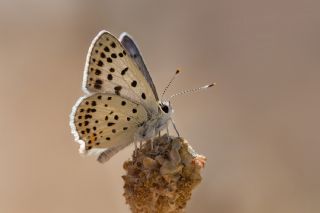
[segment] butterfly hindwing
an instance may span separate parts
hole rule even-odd
[[[107,31],[102,31],[96,36],[91,45],[87,58],[84,74],[84,91],[87,93],[97,93],[95,92],[105,93],[105,92],[118,95],[127,99],[131,100],[136,103],[142,104],[148,112],[153,113],[158,111],[157,100],[152,89],[135,62],[129,55],[127,51],[117,39]]]
[[[133,142],[135,134],[140,125],[147,120],[147,113],[143,106],[114,94],[104,93],[95,93],[95,94],[80,98],[74,107],[71,116],[71,126],[76,139],[81,145],[80,152],[85,153],[93,153],[100,149],[100,153],[109,148],[125,146]]]

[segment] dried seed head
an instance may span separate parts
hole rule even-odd
[[[128,172],[123,177],[125,183],[124,188],[124,194],[126,201],[130,206],[132,212],[147,213],[153,212],[162,213],[176,213],[183,212],[186,206],[187,202],[191,197],[192,190],[201,182],[200,170],[203,168],[206,161],[205,157],[197,154],[185,140],[178,137],[176,138],[164,136],[157,138],[153,141],[153,149],[151,149],[151,142],[149,141],[142,146],[133,156],[133,160],[126,161],[123,168]]]

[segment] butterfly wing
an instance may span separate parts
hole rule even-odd
[[[87,60],[84,72],[83,90],[87,93],[96,93],[98,92],[102,93],[106,92],[118,95],[132,101],[143,105],[149,113],[156,113],[158,110],[157,100],[150,86],[134,61],[129,55],[127,51],[117,39],[107,31],[101,31],[92,42],[87,56]]]
[[[105,93],[96,93],[91,95],[80,98],[73,108],[71,115],[71,128],[77,142],[80,143],[80,153],[89,154],[100,154],[108,149],[122,148],[132,143],[135,139],[135,135],[140,125],[147,120],[147,113],[143,106],[141,105],[125,99],[118,95]]]
[[[136,44],[133,40],[131,36],[127,33],[125,33],[125,32],[121,34],[119,39],[122,44],[124,47],[129,53],[129,54],[131,57],[136,63],[139,69],[149,84],[151,88],[156,99],[157,100],[159,100],[157,92],[154,84],[145,64],[143,60],[143,58]]]

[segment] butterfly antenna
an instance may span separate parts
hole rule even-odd
[[[176,76],[180,73],[180,70],[176,70],[175,74],[173,76],[169,82],[168,84],[163,91],[161,96],[161,100],[163,100],[163,97],[167,90],[170,86],[174,80]]]
[[[168,100],[168,101],[174,97],[177,96],[189,93],[193,93],[196,92],[212,87],[216,85],[217,84],[213,83],[208,85],[207,85],[197,88],[185,90],[175,94],[171,96],[170,97]]]

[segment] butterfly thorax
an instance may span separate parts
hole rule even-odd
[[[140,126],[135,138],[136,141],[143,141],[151,139],[157,135],[158,135],[160,131],[166,128],[173,112],[173,110],[169,102],[159,102],[159,109],[157,113],[153,114],[150,115],[150,119],[146,121]]]

